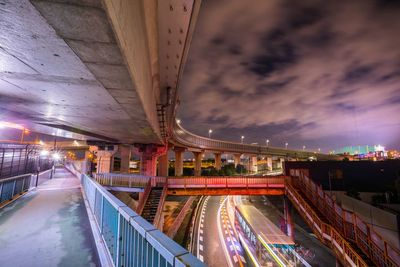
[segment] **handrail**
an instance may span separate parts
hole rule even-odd
[[[99,184],[86,175],[82,174],[81,179],[84,193],[88,201],[89,210],[94,214],[96,225],[99,229],[103,240],[114,266],[153,266],[155,262],[170,266],[205,266],[203,263],[178,244],[165,235],[106,190]]]
[[[142,214],[144,207],[147,201],[149,196],[152,189],[151,180],[148,180],[147,184],[144,190],[142,199],[140,200],[138,205],[136,211],[138,214]]]
[[[0,180],[0,206],[2,206],[2,204],[6,203],[16,197],[28,191],[31,186],[32,175],[33,174],[29,173],[28,174],[20,175],[5,179]]]
[[[356,214],[350,211],[345,210],[334,201],[331,196],[330,196],[324,192],[321,186],[317,186],[313,181],[301,172],[300,171],[298,181],[300,184],[300,188],[302,188],[309,199],[327,218],[331,223],[332,221],[334,227],[348,239],[356,243],[360,248],[373,262],[379,266],[400,266],[400,251],[396,248],[392,246],[379,234],[372,228],[361,218]]]
[[[248,188],[284,188],[285,182],[285,176],[270,177],[264,176],[259,177],[251,176],[227,176],[223,177],[217,176],[198,177],[194,176],[194,177],[167,177],[168,188],[181,188],[185,189],[196,188]]]
[[[316,213],[294,188],[287,179],[286,187],[287,195],[298,210],[302,216],[309,225],[318,238],[330,247],[341,260],[347,262],[353,266],[358,266],[367,267],[368,265],[362,258],[351,246],[341,234],[329,224],[322,222]]]
[[[260,154],[282,156],[286,157],[286,156],[298,158],[306,158],[315,157],[321,160],[338,160],[341,158],[339,156],[307,151],[273,147],[247,144],[218,140],[200,136],[192,133],[182,128],[181,124],[175,123],[173,128],[172,135],[172,142],[186,147],[190,147],[215,151],[238,153],[255,154]]]
[[[167,184],[165,183],[163,187],[162,193],[160,197],[160,201],[158,205],[156,213],[154,218],[153,223],[155,226],[157,228],[162,231],[163,218],[162,217],[163,209],[168,190]]]
[[[175,218],[174,223],[168,231],[167,234],[170,238],[173,238],[176,234],[176,233],[179,229],[182,223],[186,216],[188,210],[191,206],[196,198],[197,197],[191,196],[186,202],[179,213],[177,217]]]

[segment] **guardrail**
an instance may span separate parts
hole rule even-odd
[[[128,174],[102,173],[94,176],[95,180],[102,185],[113,186],[138,187],[145,188],[150,180],[152,187],[157,186],[163,186],[165,183],[169,189],[180,189],[203,188],[278,188],[285,188],[285,180],[286,176],[273,177],[265,176],[255,177],[257,176],[227,176],[223,177],[217,176],[195,177],[156,177]]]
[[[205,266],[202,262],[161,232],[115,197],[101,186],[86,175],[82,175],[81,178],[83,189],[88,200],[90,208],[93,213],[102,237],[109,252],[114,265],[119,267],[140,266]]]
[[[196,198],[197,197],[191,196],[186,202],[175,219],[174,218],[174,223],[171,227],[167,233],[167,237],[168,236],[173,239],[179,229],[188,212],[189,208],[191,208],[192,204]]]
[[[160,201],[157,208],[156,214],[154,218],[153,225],[154,223],[155,227],[162,231],[164,220],[163,216],[162,216],[165,200],[167,196],[167,189],[168,189],[166,184],[164,184],[162,193],[160,197]]]
[[[315,157],[321,160],[336,160],[341,159],[335,155],[331,155],[308,151],[298,150],[294,150],[290,149],[256,145],[246,144],[231,142],[213,139],[200,136],[193,134],[182,128],[181,124],[175,123],[172,132],[173,133],[172,140],[173,143],[181,144],[183,146],[209,150],[214,151],[229,152],[234,153],[259,154],[280,156],[287,157],[302,158],[306,158]]]
[[[150,194],[152,188],[151,184],[151,180],[149,178],[146,185],[146,187],[144,189],[142,200],[141,198],[138,205],[136,211],[138,214],[142,214],[143,210],[144,207],[147,201]]]
[[[299,186],[309,199],[320,212],[324,214],[328,220],[346,239],[356,243],[365,254],[378,266],[400,266],[400,251],[389,244],[372,228],[358,216],[354,213],[343,209],[327,194],[323,190],[321,186],[317,186],[314,182],[301,172],[300,172],[297,180]]]
[[[6,202],[11,200],[16,196],[21,194],[27,191],[30,187],[31,186],[32,174],[28,173],[30,174],[26,174],[0,180],[0,205]]]
[[[231,177],[182,177],[176,178],[168,177],[167,182],[168,188],[175,189],[184,188],[182,189],[201,188],[262,188],[285,188],[285,177],[241,177],[233,176]]]
[[[369,266],[361,257],[351,246],[341,234],[337,231],[330,225],[323,222],[321,220],[311,207],[301,196],[288,181],[286,184],[286,192],[288,197],[305,220],[319,239],[329,246],[342,261],[346,262],[350,266],[366,267]]]

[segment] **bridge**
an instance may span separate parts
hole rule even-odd
[[[303,175],[294,179],[287,177],[200,177],[202,155],[206,152],[215,153],[215,169],[221,169],[221,153],[234,154],[235,164],[239,164],[241,155],[248,155],[252,161],[258,156],[265,156],[270,167],[274,157],[281,165],[284,160],[338,160],[337,156],[307,151],[229,142],[202,137],[186,131],[176,120],[176,111],[179,100],[179,87],[200,7],[201,1],[121,0],[62,1],[16,0],[0,4],[0,103],[0,129],[11,129],[15,135],[23,134],[20,142],[2,142],[0,149],[0,175],[1,233],[6,235],[7,249],[0,249],[2,262],[38,266],[68,263],[109,266],[203,266],[203,263],[160,231],[162,206],[166,195],[210,195],[245,194],[286,195],[300,212],[320,240],[329,246],[343,265],[367,266],[371,263],[381,266],[397,266],[400,261],[398,252],[353,215],[339,216],[334,205],[320,205],[332,202],[324,195]],[[131,187],[141,190],[141,202],[136,212],[106,190],[105,186]],[[68,170],[56,167],[57,157],[42,152],[50,150],[81,150],[85,156],[78,167],[68,164]],[[129,173],[129,161],[133,152],[139,154],[141,177],[114,175],[113,163],[116,156],[121,159],[120,173]],[[191,151],[195,158],[195,177],[181,177],[184,151]],[[23,141],[25,132],[45,134],[49,140],[43,144],[37,140]],[[175,177],[168,177],[168,150],[175,151]],[[155,196],[161,200],[153,213],[146,213],[147,202]],[[89,176],[88,164],[95,157],[97,162],[95,180]],[[33,236],[41,239],[29,239],[34,247],[26,247],[25,241]]]
[[[149,185],[155,187],[164,187],[165,193],[164,198],[168,195],[258,195],[286,195],[311,228],[317,237],[333,251],[342,264],[352,266],[370,266],[374,264],[378,266],[398,266],[400,262],[400,251],[389,244],[365,222],[357,214],[344,210],[327,194],[300,170],[298,176],[256,177],[186,177],[179,178],[169,177],[152,177],[115,174],[110,173],[104,174],[97,174],[94,179],[100,184],[108,186],[119,186],[144,188]],[[160,201],[159,205],[163,205],[164,201]],[[159,221],[153,223],[159,226]],[[144,202],[149,200],[144,198]],[[163,210],[159,207],[158,211]],[[145,194],[145,198],[149,196]]]

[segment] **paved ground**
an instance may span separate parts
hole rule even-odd
[[[37,266],[43,267],[50,266],[100,266],[87,214],[80,189],[80,184],[78,179],[64,169],[57,169],[54,178],[40,185],[38,189],[30,192],[11,204],[0,210],[0,266],[24,267],[28,266],[32,267]]]

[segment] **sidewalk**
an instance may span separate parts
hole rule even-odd
[[[54,178],[45,182],[38,187],[4,208],[0,210],[0,252],[1,266],[38,266],[42,267],[49,266],[100,266],[98,257],[83,199],[80,189],[80,181],[65,169],[57,169]]]

